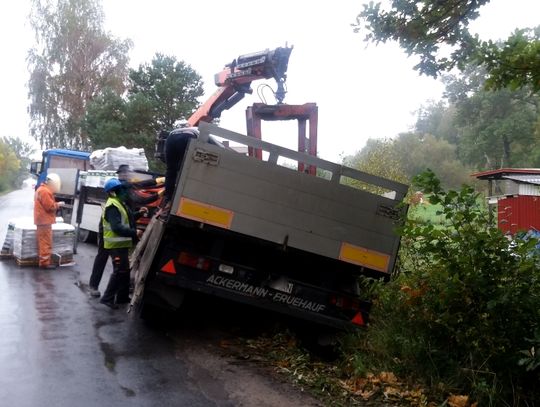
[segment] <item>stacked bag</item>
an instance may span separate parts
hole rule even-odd
[[[107,148],[100,150],[95,150],[90,156],[90,166],[96,170],[103,170],[116,171],[120,165],[128,165],[131,169],[136,170],[148,171],[148,162],[143,148],[134,148],[128,149],[122,146],[123,147],[111,148]]]

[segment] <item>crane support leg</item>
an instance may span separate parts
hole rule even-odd
[[[271,121],[298,120],[298,151],[304,153],[314,156],[317,156],[317,137],[318,115],[318,106],[314,103],[308,103],[301,105],[290,105],[286,104],[270,105],[260,103],[256,103],[246,109],[247,135],[258,139],[262,139],[261,128],[261,120]],[[316,175],[316,166],[311,166],[305,167],[303,163],[298,163],[298,170],[312,175]],[[250,148],[248,154],[262,160],[262,152],[257,149]],[[309,136],[306,137],[307,122],[309,121]]]

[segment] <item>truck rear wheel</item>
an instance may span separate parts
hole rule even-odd
[[[97,238],[97,234],[94,232],[84,229],[80,229],[78,234],[78,238],[79,242],[90,243],[91,243],[95,242]]]
[[[296,335],[303,347],[307,349],[310,352],[327,361],[334,361],[339,355],[338,345],[339,347],[339,337],[341,332],[335,329],[329,328],[322,328],[319,326],[307,324],[300,322],[294,329]]]
[[[155,320],[158,315],[162,314],[161,309],[158,307],[154,305],[150,304],[144,301],[141,305],[139,314],[140,318],[147,322],[151,322]]]
[[[160,289],[159,294],[150,290],[146,289],[143,297],[141,303],[139,315],[143,320],[149,323],[161,325],[174,323],[178,318],[179,311],[184,299],[184,291],[179,288],[159,285]]]

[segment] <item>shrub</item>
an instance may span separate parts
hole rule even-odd
[[[534,239],[510,242],[497,228],[490,224],[487,213],[478,202],[478,196],[470,186],[463,186],[460,191],[444,191],[435,175],[430,170],[416,177],[415,182],[425,194],[429,194],[429,203],[440,206],[440,214],[446,219],[445,226],[411,220],[406,222],[401,231],[403,240],[400,256],[400,273],[391,283],[379,285],[373,309],[371,325],[362,337],[365,357],[373,367],[390,368],[403,375],[412,375],[433,389],[448,392],[465,392],[484,405],[530,405],[540,401],[540,359],[537,353],[540,342],[540,275]]]

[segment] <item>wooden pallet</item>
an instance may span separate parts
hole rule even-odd
[[[10,244],[6,242],[4,242],[4,244],[0,252],[0,259],[7,258],[11,258],[12,256],[12,248]]]
[[[15,260],[16,264],[20,267],[38,267],[39,265],[39,261],[37,258],[23,259],[15,258]],[[62,265],[66,265],[74,262],[72,254],[71,256],[63,256],[60,262],[52,262],[53,264]]]
[[[15,260],[16,264],[20,267],[36,267],[40,264],[39,263],[38,259],[23,259],[15,258]]]
[[[9,259],[13,258],[13,257],[12,253],[2,253],[4,252],[0,253],[0,260]]]

